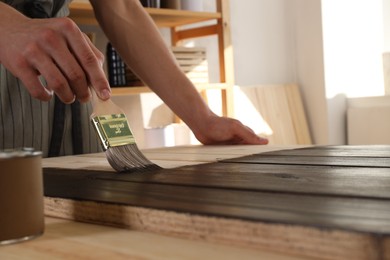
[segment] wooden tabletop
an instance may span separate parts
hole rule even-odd
[[[32,240],[16,244],[0,247],[0,259],[281,259],[303,259],[290,254],[279,253],[266,249],[257,249],[223,244],[210,241],[201,241],[197,239],[189,239],[158,234],[149,232],[92,224],[52,217],[45,217],[45,231],[43,235]],[[243,155],[276,150],[297,148],[294,146],[215,146],[187,146],[158,149],[151,149],[143,151],[146,156],[156,163],[165,168],[173,168],[186,165],[193,165],[212,162],[223,159],[235,158]],[[101,153],[77,156],[71,156],[43,159],[43,168],[56,168],[102,170],[112,171],[105,158],[105,154]]]
[[[84,242],[72,242],[77,258],[82,258],[88,250],[102,253],[97,255],[118,257],[150,258],[189,259],[210,258],[206,255],[215,252],[213,259],[235,257],[235,250],[247,258],[263,256],[268,259],[282,257],[309,257],[325,259],[390,259],[390,146],[192,146],[144,150],[144,155],[163,168],[142,172],[119,174],[114,172],[108,164],[104,154],[94,154],[44,159],[45,213],[48,217],[48,228],[43,238],[18,245],[0,248],[0,254],[18,246],[25,248],[32,247],[42,253],[64,254],[61,247],[80,234],[71,235],[71,232],[90,228],[103,229],[108,232],[80,232]],[[138,240],[136,234],[141,234],[140,243],[146,235],[151,241],[137,251],[128,250],[129,241]],[[182,251],[173,249],[179,242],[172,242],[172,246],[164,246],[164,253],[156,245],[170,243],[169,241],[183,241]],[[56,238],[51,251],[37,243],[50,244],[51,236]],[[204,246],[211,249],[203,255],[199,248]],[[70,226],[65,231],[56,227]],[[100,233],[109,234],[103,240]],[[87,224],[78,223],[73,220],[91,223]],[[145,250],[149,245],[153,245],[151,250]]]
[[[288,146],[272,145],[245,145],[223,146],[210,146],[195,145],[191,146],[181,146],[151,149],[141,150],[150,160],[164,168],[174,168],[182,166],[193,165],[215,162],[220,160],[240,157],[241,156],[267,152],[283,150],[288,150],[311,146],[295,145]],[[104,153],[96,153],[74,156],[68,156],[52,158],[45,158],[43,161],[43,168],[49,168],[82,169],[94,170],[115,171],[109,166]]]
[[[80,260],[89,259],[108,259],[112,260],[121,259],[165,259],[169,260],[200,259],[249,259],[292,260],[301,258],[279,254],[265,250],[256,250],[225,245],[215,243],[178,238],[151,233],[83,223],[55,218],[46,217],[45,234],[30,241],[4,246],[0,246],[0,259],[13,259],[24,260],[37,259],[41,260],[46,259],[76,259]]]

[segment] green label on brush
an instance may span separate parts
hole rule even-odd
[[[123,114],[113,114],[107,115],[100,116],[93,118],[94,123],[98,128],[98,132],[104,132],[99,135],[103,135],[105,140],[108,144],[107,147],[113,146],[117,146],[130,144],[134,144],[135,140],[128,124],[126,116]]]

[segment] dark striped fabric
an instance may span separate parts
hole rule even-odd
[[[33,147],[34,149],[42,151],[44,157],[48,157],[51,135],[60,129],[53,128],[55,98],[48,102],[42,102],[31,97],[21,81],[16,78],[0,64],[0,149],[5,149],[25,147]],[[62,142],[59,148],[59,155],[70,155],[74,153],[73,141],[82,140],[82,151],[85,153],[90,153],[102,151],[99,141],[89,120],[89,116],[92,112],[91,103],[86,104],[82,104],[72,111],[71,105],[65,105],[65,118],[63,123],[64,127],[62,137]],[[76,132],[81,132],[82,136],[72,137],[72,130],[75,134],[75,130],[72,126],[72,122],[75,123],[75,117],[72,117],[72,112],[75,113],[80,113],[80,118],[81,126],[81,130]],[[65,6],[60,9],[56,16],[60,17],[68,15],[69,11],[67,5],[69,1],[67,0]],[[3,0],[14,7],[23,6],[23,1],[19,0]],[[52,8],[52,0],[39,0],[44,7]],[[81,150],[78,147],[76,152]]]

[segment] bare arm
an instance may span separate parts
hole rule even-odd
[[[90,0],[94,8],[97,19],[108,38],[134,72],[163,100],[193,131],[198,140],[205,144],[220,143],[266,143],[266,140],[258,137],[249,129],[236,120],[215,115],[205,103],[191,82],[180,69],[172,54],[165,44],[158,30],[149,16],[141,5],[139,0],[113,0],[109,1],[97,0]]]
[[[103,55],[92,48],[88,40],[75,24],[69,18],[37,19],[30,19],[4,3],[0,2],[0,62],[12,73],[22,81],[32,96],[44,101],[49,100],[54,92],[66,103],[71,103],[76,98],[82,101],[88,101],[90,96],[88,85],[93,85],[103,100],[110,97],[110,88],[100,65],[103,59]],[[43,87],[37,76],[43,76],[47,83],[47,88]]]

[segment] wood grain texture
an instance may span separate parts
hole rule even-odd
[[[373,146],[321,146],[305,148],[290,150],[276,151],[254,155],[245,156],[240,158],[236,158],[224,160],[224,162],[239,163],[270,164],[300,165],[337,166],[344,166],[376,168],[390,168],[390,146],[380,145],[375,145]]]
[[[142,178],[134,181],[131,174],[121,175],[113,175],[75,171],[62,171],[62,173],[45,169],[44,175],[46,196],[128,205],[189,213],[203,215],[261,221],[303,225],[309,225],[321,228],[338,228],[356,231],[373,232],[380,234],[390,234],[390,202],[386,200],[376,200],[372,198],[342,197],[337,195],[337,189],[333,190],[333,196],[324,195],[309,189],[303,195],[291,188],[289,192],[279,189],[280,193],[276,193],[276,190],[264,191],[260,188],[244,184],[234,185],[236,178],[225,180],[228,185],[218,184],[210,185],[208,174],[204,171],[208,168],[204,164],[198,175],[196,170],[192,172],[193,185],[189,179],[181,183],[177,180],[171,181],[176,183],[170,184],[169,177],[162,182],[158,181],[154,176],[165,175],[164,170],[141,174]],[[382,197],[390,198],[390,186],[382,190]],[[359,191],[358,186],[355,192],[363,196],[369,196]],[[257,183],[256,179],[247,178],[250,182]],[[233,164],[228,164],[225,168],[229,171],[229,167]],[[323,182],[328,187],[330,182]],[[171,174],[172,179],[176,178]],[[353,197],[353,193],[348,195]]]
[[[45,233],[39,238],[26,242],[0,248],[0,259],[9,260],[15,259],[20,260],[49,260],[53,259],[58,260],[72,259],[83,260],[99,259],[128,260],[136,260],[159,259],[163,260],[204,259],[218,259],[235,260],[241,258],[247,260],[269,259],[270,260],[299,260],[299,257],[289,256],[278,254],[265,250],[257,250],[233,247],[210,242],[176,238],[171,236],[166,236],[149,232],[145,232],[83,223],[54,218],[47,217],[45,221],[46,225]]]
[[[272,251],[290,255],[295,255],[302,259],[371,259],[388,259],[389,256],[384,254],[389,245],[387,239],[363,233],[321,228],[314,228],[296,225],[289,225],[277,223],[269,223],[249,221],[237,219],[212,217],[205,215],[196,215],[186,213],[106,203],[99,203],[91,201],[84,201],[49,198],[45,198],[46,214],[51,216],[98,224],[112,225],[125,228],[202,241],[219,243],[236,247],[249,248]]]
[[[109,170],[44,168],[46,215],[61,217],[134,229],[256,248],[266,248],[289,254],[328,259],[390,259],[390,169],[387,165],[390,160],[390,146],[321,146],[298,149],[270,150],[263,153],[236,158],[231,157],[246,152],[240,151],[227,151],[231,156],[226,155],[223,148],[213,148],[209,151],[191,147],[185,152],[172,148],[171,155],[177,161],[181,156],[189,160],[191,152],[198,157],[200,151],[210,155],[209,163],[153,171],[137,174],[114,174]],[[162,155],[156,150],[148,153],[156,158]],[[250,152],[257,151],[251,147]],[[215,162],[220,157],[221,161]]]
[[[312,143],[305,112],[302,102],[299,87],[293,84],[286,85],[261,85],[234,87],[234,99],[236,104],[240,104],[235,110],[235,117],[253,129],[258,134],[265,135],[269,140],[270,144],[277,144],[281,145],[294,144],[310,144]]]
[[[210,162],[214,162],[225,159],[234,158],[250,154],[255,154],[286,149],[293,149],[305,147],[300,145],[286,146],[280,146],[274,145],[270,146],[266,145],[255,145],[251,146],[245,145],[223,146],[210,146],[194,145],[192,146],[184,146],[161,148],[142,150],[146,157],[163,168],[174,168],[182,166],[205,163]],[[46,158],[43,161],[43,168],[49,168],[79,169],[109,171],[114,172],[108,163],[104,153],[94,153],[75,156],[69,156]]]

